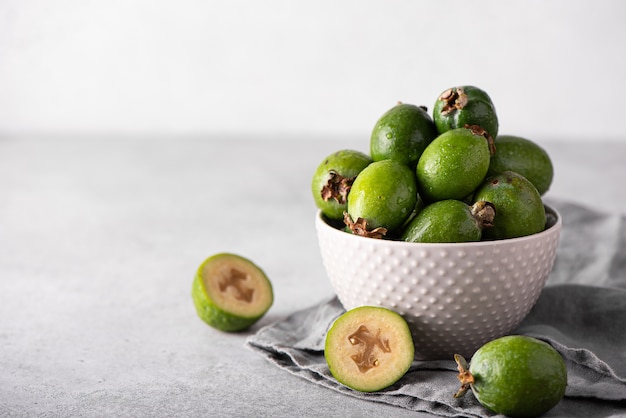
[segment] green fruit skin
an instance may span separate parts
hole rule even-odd
[[[408,217],[405,220],[401,226],[400,225],[399,231],[404,231],[405,229],[408,225],[427,205],[418,193],[415,206]]]
[[[472,357],[469,370],[476,381],[471,385],[472,391],[479,402],[490,411],[512,417],[536,417],[548,411],[558,404],[563,397],[567,386],[567,369],[562,356],[549,344],[531,337],[515,335],[500,338],[484,344]]]
[[[384,161],[373,162],[360,173],[355,180],[348,196],[348,212],[353,221],[363,217],[366,221],[369,229],[384,227],[391,232],[403,224],[415,208],[417,201],[417,188],[415,176],[412,170],[405,165],[394,160],[382,160]]]
[[[552,182],[554,174],[554,168],[551,160],[547,152],[536,143],[528,139],[516,136],[508,135],[499,135],[495,140],[496,153],[491,158],[488,177],[506,171],[513,171],[522,175],[532,182],[537,189],[540,195],[544,195],[548,190]]]
[[[413,169],[426,146],[437,136],[438,132],[429,114],[422,108],[409,104],[399,103],[382,115],[376,123],[372,131],[370,141],[370,153],[374,161],[389,159],[399,161]]]
[[[270,309],[271,302],[265,311],[257,315],[248,317],[233,314],[221,308],[215,304],[208,294],[201,278],[201,273],[204,265],[212,260],[222,256],[230,256],[242,258],[242,257],[230,254],[217,254],[204,261],[197,271],[192,284],[192,299],[198,315],[203,321],[212,327],[222,331],[231,332],[243,331],[251,326],[259,320]],[[244,259],[250,263],[252,263],[250,260]],[[258,269],[256,265],[253,266]],[[269,282],[271,288],[271,283]]]
[[[336,320],[328,331],[325,343],[324,355],[331,374],[342,384],[355,390],[363,392],[374,392],[379,391],[388,387],[395,383],[406,374],[412,364],[414,357],[414,346],[411,332],[407,322],[403,317],[394,311],[383,307],[373,306],[360,306],[347,311]],[[336,347],[332,343],[332,335],[343,321],[349,321],[353,316],[357,316],[363,313],[371,313],[374,312],[381,316],[385,316],[389,317],[388,324],[395,324],[399,327],[399,331],[404,334],[407,342],[406,346],[400,348],[395,350],[396,354],[404,357],[405,368],[396,370],[394,374],[390,374],[387,380],[378,382],[377,386],[366,386],[362,384],[356,379],[351,379],[350,376],[344,376],[338,372],[333,359],[334,352]]]
[[[336,152],[326,157],[318,166],[313,176],[311,187],[313,197],[316,205],[326,217],[336,220],[343,220],[343,214],[347,209],[347,201],[343,203],[339,203],[336,199],[332,198],[325,201],[322,197],[321,192],[322,188],[326,185],[333,171],[345,178],[354,178],[366,167],[373,161],[368,155],[355,150],[345,149]]]
[[[506,171],[497,175],[487,178],[477,190],[474,196],[475,201],[483,200],[492,203],[495,207],[495,216],[492,227],[483,230],[483,239],[505,239],[526,236],[540,232],[545,229],[546,219],[545,208],[539,193],[532,183],[516,172]]]
[[[474,134],[469,129],[457,128],[446,132],[438,136],[424,151],[418,162],[416,170],[420,195],[428,202],[450,199],[461,200],[472,194],[475,188],[479,186],[484,179],[489,168],[490,154],[488,142],[484,136]]]
[[[489,133],[493,139],[497,136],[499,128],[499,123],[495,107],[489,95],[483,90],[477,87],[468,85],[466,86],[459,86],[464,89],[468,99],[467,104],[461,109],[456,109],[451,112],[446,114],[442,114],[442,109],[446,102],[442,100],[438,99],[435,103],[433,110],[433,119],[437,129],[440,134],[452,129],[460,128],[466,125],[475,125],[479,126]],[[454,87],[455,90],[460,87]]]
[[[406,228],[401,237],[402,240],[409,242],[449,243],[458,242],[467,242],[480,241],[482,234],[482,229],[477,222],[471,213],[470,208],[466,203],[456,200],[443,200],[431,204],[422,209]]]

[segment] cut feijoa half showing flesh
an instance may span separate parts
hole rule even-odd
[[[209,257],[200,265],[195,276],[192,287],[192,297],[199,317],[209,325],[223,331],[240,331],[249,327],[261,318],[267,311],[273,303],[273,290],[270,282],[265,273],[255,264],[251,261],[238,255],[226,253],[221,253]]]
[[[414,345],[409,327],[404,318],[395,312],[386,308],[370,306],[362,306],[347,311],[334,322],[327,334],[325,344],[325,357],[330,371],[337,381],[348,387],[363,392],[372,392],[384,389],[392,385],[405,375],[412,363],[414,356]]]

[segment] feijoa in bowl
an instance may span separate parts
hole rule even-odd
[[[537,300],[554,265],[562,224],[560,213],[550,207],[545,206],[548,222],[543,231],[531,235],[509,239],[460,243],[419,243],[364,237],[345,232],[340,224],[327,219],[319,210],[315,222],[322,261],[332,286],[346,310],[365,305],[386,307],[402,315],[409,325],[415,342],[415,358],[419,360],[450,359],[456,353],[469,357],[484,344],[512,332],[527,315]]]

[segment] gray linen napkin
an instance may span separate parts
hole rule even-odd
[[[563,229],[554,269],[542,294],[531,312],[514,333],[533,336],[548,342],[564,356],[568,369],[568,386],[565,399],[547,415],[577,416],[597,416],[601,410],[607,416],[626,415],[626,216],[605,214],[582,206],[565,202],[548,201],[563,216]],[[343,386],[330,374],[323,355],[324,342],[327,329],[344,310],[337,298],[332,298],[263,328],[247,339],[246,345],[279,367],[310,381],[348,395],[370,401],[381,402],[412,410],[443,416],[495,416],[479,405],[471,393],[460,399],[452,398],[459,386],[456,376],[456,365],[452,360],[432,361],[415,361],[407,374],[393,386],[382,391],[373,393],[362,393]]]

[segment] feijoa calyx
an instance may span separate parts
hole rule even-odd
[[[271,283],[263,270],[250,260],[239,255],[227,253],[220,253],[207,258],[199,267],[194,278],[192,286],[192,297],[198,316],[210,326],[223,331],[241,331],[251,326],[263,316],[271,306],[273,302],[273,291]]]
[[[495,107],[489,95],[483,90],[477,87],[469,85],[448,88],[441,93],[434,105],[433,112],[433,119],[439,133],[443,133],[449,130],[463,127],[467,125],[475,125],[483,128],[493,139],[497,136],[499,128],[499,123]]]
[[[483,181],[489,168],[491,152],[489,144],[490,140],[482,128],[475,126],[465,128],[460,128],[449,130],[439,136],[429,144],[422,154],[417,164],[416,171],[420,195],[427,202],[449,199],[463,200],[475,190]]]
[[[345,149],[336,152],[323,159],[316,169],[312,179],[311,189],[314,201],[316,205],[327,218],[335,220],[342,220],[344,212],[347,210],[347,197],[354,180],[359,173],[372,162],[372,159],[367,155],[359,151],[349,149]]]
[[[426,242],[435,243],[472,242],[481,240],[483,229],[492,226],[495,214],[495,209],[489,202],[481,201],[477,202],[471,206],[462,201],[454,200],[443,200],[432,203],[421,210],[409,223],[402,234],[401,239],[408,242]]]
[[[404,164],[394,160],[374,161],[359,173],[353,183],[348,196],[347,210],[344,221],[353,233],[366,237],[381,238],[390,232],[399,228],[411,214],[417,204],[417,186],[414,172]]]
[[[410,104],[399,102],[380,117],[375,124],[371,134],[370,143],[370,153],[373,160],[378,161],[389,159],[395,160],[414,168],[424,149],[438,134],[432,119],[425,108]]]
[[[461,387],[454,397],[461,397],[470,389],[480,404],[493,412],[512,417],[536,417],[548,411],[557,405],[564,396],[567,384],[567,369],[562,356],[551,346],[545,342],[531,337],[519,335],[512,335],[499,338],[489,342],[478,349],[472,357],[469,366],[464,358],[458,354],[454,356],[458,366]]]
[[[346,386],[359,391],[366,392],[380,391],[392,385],[405,375],[412,363],[414,356],[414,346],[409,326],[402,316],[395,312],[386,308],[370,306],[362,306],[347,311],[336,319],[326,334],[324,355],[330,371],[337,381]]]

